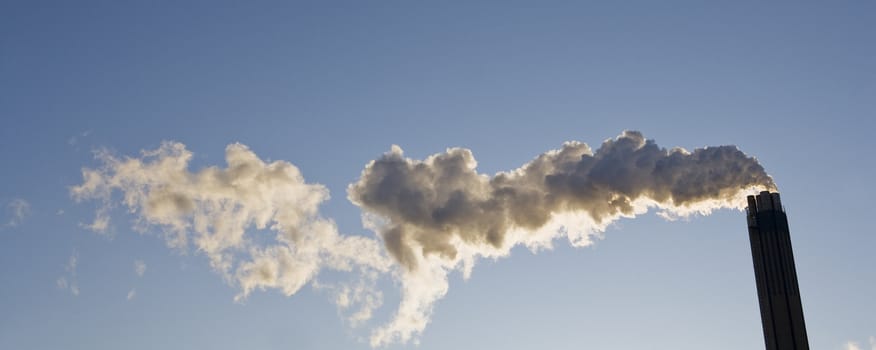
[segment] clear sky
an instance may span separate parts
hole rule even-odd
[[[871,220],[876,195],[873,130],[876,122],[876,5],[868,0],[776,3],[734,1],[721,4],[698,2],[431,2],[375,1],[325,2],[54,2],[0,1],[0,297],[0,349],[367,349],[370,331],[388,322],[399,305],[400,287],[389,275],[376,280],[384,301],[369,321],[357,328],[345,321],[326,290],[306,286],[289,298],[275,289],[254,292],[242,303],[233,299],[241,291],[212,268],[205,253],[194,248],[169,248],[156,226],[137,232],[125,207],[116,202],[107,235],[84,228],[94,217],[100,201],[74,202],[69,189],[83,183],[82,168],[100,167],[92,152],[103,148],[120,156],[135,156],[166,141],[178,141],[194,154],[189,170],[225,165],[225,146],[240,141],[263,159],[295,164],[308,183],[323,184],[332,197],[320,205],[320,216],[334,220],[343,236],[376,237],[361,221],[361,209],[347,199],[347,186],[357,181],[367,163],[398,145],[414,160],[455,147],[469,148],[478,162],[478,171],[489,175],[518,168],[536,156],[574,139],[596,147],[625,130],[637,130],[664,147],[735,145],[758,160],[777,183],[788,211],[809,337],[812,349],[869,349],[876,333],[876,238]],[[563,237],[552,250],[535,253],[517,246],[508,258],[480,261],[469,280],[451,272],[449,293],[437,303],[418,345],[393,343],[388,348],[451,349],[759,349],[763,343],[744,214],[733,209],[669,222],[652,213],[614,223],[593,246],[573,249]],[[320,279],[342,278],[328,271]]]

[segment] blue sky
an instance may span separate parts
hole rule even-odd
[[[788,211],[811,347],[843,350],[850,340],[866,348],[876,331],[874,231],[869,221],[876,175],[872,156],[876,81],[876,7],[866,1],[764,3],[634,2],[606,4],[497,2],[465,3],[358,2],[318,3],[3,2],[0,7],[0,139],[2,226],[0,230],[0,347],[14,349],[197,349],[367,349],[369,329],[389,321],[399,302],[399,285],[387,276],[376,281],[385,301],[366,326],[354,328],[344,322],[326,292],[306,287],[289,298],[274,290],[252,293],[243,304],[233,302],[238,291],[211,268],[205,255],[193,249],[169,249],[157,229],[136,232],[124,207],[115,207],[109,236],[85,230],[99,203],[73,201],[69,188],[83,183],[81,168],[99,166],[94,149],[134,156],[167,140],[181,142],[194,154],[190,170],[225,165],[225,145],[241,142],[263,159],[287,161],[300,168],[306,182],[323,184],[332,196],[320,206],[320,215],[334,220],[343,235],[375,236],[361,224],[361,209],[347,199],[346,187],[357,180],[366,164],[398,144],[409,158],[421,159],[450,147],[471,148],[482,174],[516,169],[538,155],[573,139],[597,146],[627,129],[638,130],[664,147],[696,147],[733,144],[759,160],[776,181]],[[652,213],[613,224],[593,247],[573,248],[560,238],[552,251],[534,254],[519,246],[505,259],[481,261],[468,280],[451,273],[449,293],[438,302],[418,345],[392,344],[390,348],[577,348],[739,349],[763,347],[753,272],[742,212],[723,210],[669,223]],[[142,277],[135,272],[135,260],[147,265]]]

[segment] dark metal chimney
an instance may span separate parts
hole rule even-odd
[[[767,350],[808,350],[809,348],[790,237],[787,217],[781,204],[779,194],[765,191],[756,196],[748,196],[747,219],[765,342]]]

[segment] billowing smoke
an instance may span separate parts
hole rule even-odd
[[[117,157],[105,151],[95,154],[102,167],[95,169],[83,169],[84,184],[70,188],[75,200],[98,199],[102,204],[93,223],[85,226],[99,232],[111,230],[109,211],[119,201],[135,218],[135,228],[160,227],[169,246],[184,250],[192,246],[208,258],[212,267],[229,283],[241,289],[236,299],[242,299],[256,289],[277,289],[287,295],[292,295],[314,279],[320,270],[325,268],[343,271],[357,271],[362,278],[373,278],[378,273],[387,273],[392,264],[377,240],[359,236],[340,236],[333,221],[318,216],[318,206],[329,198],[327,189],[323,185],[306,183],[298,168],[284,160],[266,163],[244,145],[228,144],[225,153],[227,168],[208,167],[196,172],[187,170],[193,154],[181,143],[165,142],[157,150],[143,151],[141,157]],[[354,321],[363,314],[370,315],[372,308],[380,303],[373,300],[380,296],[369,281],[358,281],[344,308],[361,307],[352,316]],[[336,286],[338,290],[352,289],[350,286]]]
[[[517,170],[489,176],[476,172],[476,160],[468,149],[454,148],[421,161],[405,158],[400,148],[395,146],[380,158],[367,164],[359,180],[348,188],[349,199],[362,208],[369,223],[381,236],[388,251],[402,266],[403,299],[394,320],[373,332],[371,342],[376,346],[398,341],[407,342],[423,330],[429,320],[433,304],[447,293],[447,273],[460,268],[467,279],[477,258],[507,256],[513,246],[524,245],[534,250],[550,247],[554,238],[564,234],[574,246],[587,246],[614,220],[646,212],[649,207],[656,207],[662,215],[669,217],[698,213],[707,214],[717,208],[741,208],[746,194],[758,189],[774,189],[775,185],[759,163],[733,146],[707,147],[690,152],[679,148],[668,150],[660,147],[637,132],[627,131],[614,139],[605,141],[595,153],[583,142],[566,142],[561,149],[543,153]]]
[[[158,150],[146,151],[139,157],[117,157],[105,152],[97,153],[101,168],[83,170],[84,183],[70,190],[76,200],[97,199],[102,203],[92,224],[84,225],[98,232],[111,231],[110,210],[119,203],[135,216],[135,228],[161,227],[170,246],[181,248],[192,246],[208,257],[213,268],[240,291],[238,298],[244,298],[255,290],[276,289],[290,296],[307,284],[332,291],[339,308],[348,313],[348,321],[354,326],[368,320],[382,301],[382,295],[374,286],[379,275],[391,275],[402,284],[402,301],[390,322],[372,331],[370,342],[375,346],[414,340],[428,325],[434,304],[448,292],[448,274],[458,270],[468,279],[478,259],[507,257],[513,247],[521,245],[534,251],[551,248],[556,238],[565,236],[573,246],[586,246],[600,238],[607,225],[621,217],[632,217],[654,208],[664,217],[671,218],[726,208],[742,208],[747,193],[763,189],[775,190],[775,185],[758,162],[731,145],[692,150],[661,148],[638,133],[629,131],[603,143],[595,152],[581,142],[567,142],[559,149],[544,153],[518,169],[490,176],[478,173],[474,157],[468,149],[454,148],[422,160],[406,159],[398,146],[367,165],[358,181],[348,186],[348,198],[363,210],[363,222],[383,240],[365,237],[340,235],[333,221],[319,216],[318,206],[329,198],[325,186],[305,182],[297,167],[285,161],[266,162],[242,144],[230,144],[226,150],[227,168],[209,167],[193,172],[188,169],[192,154],[181,143],[164,143]],[[327,286],[315,279],[322,268],[354,272],[355,282]]]

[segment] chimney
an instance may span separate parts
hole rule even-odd
[[[809,348],[790,237],[787,217],[782,206],[779,194],[764,191],[757,195],[748,196],[747,220],[764,335],[766,350],[808,350]]]

